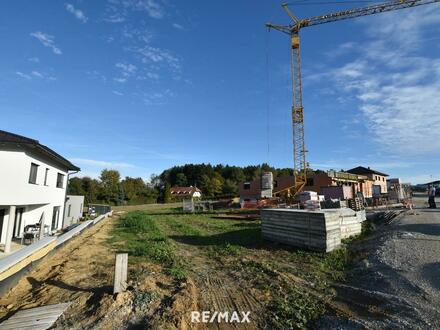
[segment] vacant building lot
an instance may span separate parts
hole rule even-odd
[[[261,224],[258,214],[238,211],[228,211],[199,214],[184,214],[177,205],[159,206],[155,205],[116,209],[114,216],[87,230],[40,263],[37,268],[25,276],[11,292],[0,299],[0,318],[7,318],[17,310],[43,305],[72,301],[71,305],[57,322],[55,328],[81,329],[86,328],[109,329],[130,328],[179,329],[228,328],[243,329],[268,328],[330,328],[346,326],[350,328],[417,327],[435,323],[430,316],[437,305],[437,282],[429,280],[438,273],[424,270],[434,262],[429,257],[414,280],[395,260],[417,257],[418,245],[408,251],[409,242],[416,244],[428,244],[434,250],[438,248],[437,231],[427,241],[400,233],[406,228],[415,229],[407,223],[416,222],[418,228],[437,228],[438,213],[413,212],[393,221],[391,225],[382,225],[384,221],[379,218],[380,230],[372,230],[375,224],[369,223],[360,237],[346,242],[343,248],[327,254],[301,250],[261,240]],[[129,252],[128,291],[114,296],[112,292],[114,261],[116,252]],[[192,312],[210,311],[208,324],[193,322],[203,318],[192,319]],[[405,276],[416,284],[405,286],[407,291],[389,289],[402,287],[402,277],[396,275]],[[230,319],[235,311],[244,323],[226,323],[226,314]],[[214,312],[223,313],[221,319]],[[403,241],[402,247],[395,243]]]
[[[178,208],[126,211],[114,227],[114,235],[110,242],[116,249],[129,251],[129,277],[133,282],[134,294],[152,294],[150,305],[159,304],[150,319],[144,319],[145,325],[157,327],[173,325],[179,327],[198,325],[191,322],[191,311],[232,312],[250,312],[249,323],[232,326],[243,328],[267,327],[271,328],[304,327],[309,320],[317,317],[327,310],[338,309],[331,302],[332,292],[329,288],[330,282],[342,280],[349,256],[346,248],[328,254],[302,251],[262,240],[259,218],[245,213],[221,214],[182,214]],[[209,325],[215,328],[219,326],[218,321]],[[221,323],[223,329],[227,324]]]

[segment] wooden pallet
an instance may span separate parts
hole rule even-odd
[[[64,303],[44,306],[22,310],[20,310],[12,316],[0,324],[0,329],[5,330],[23,330],[27,329],[38,330],[42,330],[49,329],[71,304],[69,301],[68,303]]]

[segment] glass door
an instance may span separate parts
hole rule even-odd
[[[55,206],[53,209],[52,219],[51,228],[52,231],[56,230],[58,227],[59,216],[60,206]]]
[[[2,237],[3,232],[4,218],[5,213],[5,209],[0,209],[0,242]]]
[[[21,237],[22,229],[21,230],[22,224],[22,217],[24,212],[24,208],[18,208],[16,209],[15,218],[13,232],[13,237],[16,238]]]

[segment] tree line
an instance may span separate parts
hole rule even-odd
[[[238,184],[243,181],[251,181],[259,178],[262,172],[271,171],[276,176],[293,175],[293,170],[289,168],[274,168],[265,163],[260,165],[252,165],[243,167],[226,165],[196,164],[188,164],[180,166],[175,166],[164,171],[159,175],[152,175],[149,182],[145,182],[142,178],[135,178],[129,177],[121,178],[119,171],[106,169],[102,171],[98,180],[88,177],[74,177],[69,180],[68,194],[77,195],[85,195],[85,203],[104,203],[114,205],[130,205],[172,201],[169,189],[174,186],[196,186],[202,191],[203,199],[234,197],[238,195]]]

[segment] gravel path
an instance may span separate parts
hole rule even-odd
[[[418,199],[415,210],[407,212],[404,216],[383,228],[363,243],[362,250],[368,252],[368,256],[359,263],[349,275],[346,285],[337,286],[338,298],[346,304],[347,308],[355,312],[366,328],[378,329],[388,328],[397,329],[440,329],[440,209],[432,210],[424,207],[425,199]]]

